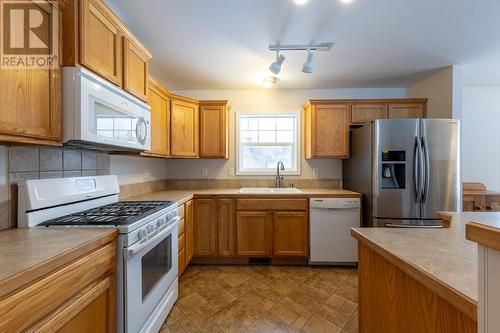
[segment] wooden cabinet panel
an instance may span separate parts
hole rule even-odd
[[[486,211],[486,206],[487,202],[486,197],[485,195],[464,195],[462,201],[462,210],[466,212],[479,211]]]
[[[236,252],[235,247],[236,247],[235,232],[236,234],[235,225],[235,220],[234,216],[235,210],[234,199],[218,199],[218,222],[217,220],[218,227],[218,256],[235,256]]]
[[[185,219],[185,224],[186,246],[186,264],[187,266],[193,257],[194,251],[194,237],[193,232],[194,224],[193,226],[194,221],[193,210],[193,201],[185,202],[185,212],[186,210]]]
[[[185,249],[183,249],[178,252],[178,276],[180,277],[184,271],[186,267],[186,256]]]
[[[308,199],[237,199],[237,209],[240,210],[308,210]]]
[[[123,88],[140,99],[146,100],[148,81],[149,65],[150,57],[139,48],[126,38],[123,38],[123,49],[124,79]]]
[[[388,105],[380,103],[381,104],[373,104],[362,103],[358,104],[351,104],[351,123],[364,123],[372,121],[378,119],[386,119],[388,116]]]
[[[115,84],[121,87],[122,71],[122,60],[123,56],[122,49],[122,34],[113,19],[106,12],[100,0],[80,0],[81,7],[80,42],[80,60],[82,64]]]
[[[167,91],[162,88],[158,83],[151,79],[149,79],[149,101],[151,108],[151,149],[143,155],[150,155],[166,157],[170,155],[170,99]]]
[[[486,199],[486,211],[499,212],[500,212],[500,195],[488,195]]]
[[[198,157],[199,153],[199,112],[198,103],[193,100],[181,98],[178,96],[173,96],[171,102],[171,147],[170,151],[172,157]]]
[[[279,256],[293,256],[308,257],[308,217],[307,212],[274,212],[274,255]]]
[[[322,103],[310,102],[306,105],[305,112],[306,119],[305,124],[305,150],[306,158],[322,157],[339,158],[349,158],[349,120],[350,118],[348,104],[344,103]]]
[[[272,213],[266,211],[262,212],[255,212],[239,211],[237,214],[237,254],[240,256],[253,256],[257,257],[262,256],[271,256],[273,253],[272,245],[273,239],[273,228]]]
[[[185,233],[184,233],[178,236],[178,252],[180,252],[180,251],[185,249]]]
[[[402,104],[394,103],[390,103],[388,107],[388,114],[389,118],[425,118],[425,104],[421,103],[409,104],[411,103],[400,103]]]
[[[227,101],[200,101],[200,157],[209,158],[214,158],[229,159],[229,107]]]
[[[217,199],[194,199],[194,225],[193,229],[194,249],[194,256],[217,256]]]

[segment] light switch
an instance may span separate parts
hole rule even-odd
[[[312,168],[312,173],[314,177],[318,177],[319,175],[319,168]]]
[[[202,177],[207,177],[208,175],[208,170],[207,168],[203,168],[202,167],[201,172]]]

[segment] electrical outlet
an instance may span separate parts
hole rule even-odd
[[[319,168],[312,168],[312,173],[314,177],[318,177],[319,175]]]
[[[233,168],[229,168],[228,171],[229,176],[234,176],[235,174],[235,169]]]
[[[201,176],[203,177],[207,177],[208,175],[208,169],[206,168],[202,168],[201,171]]]

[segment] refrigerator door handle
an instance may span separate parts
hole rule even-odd
[[[413,175],[415,195],[415,201],[420,203],[421,199],[422,190],[421,187],[421,164],[422,166],[421,159],[421,149],[420,138],[417,136],[415,136],[414,153],[414,158],[413,169],[414,175]]]
[[[428,145],[425,136],[422,139],[422,147],[424,163],[423,162],[424,169],[423,167],[424,177],[423,179],[424,181],[422,193],[422,203],[425,203],[428,196],[428,193],[430,185],[430,161]]]

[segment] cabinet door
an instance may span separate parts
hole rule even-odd
[[[308,257],[308,216],[306,212],[274,212],[274,255],[279,256],[293,256]]]
[[[185,244],[186,252],[186,265],[188,265],[191,260],[193,256],[194,251],[193,244],[194,246],[193,231],[194,226],[193,223],[194,219],[193,212],[193,201],[190,201],[185,204],[185,224],[186,246]]]
[[[486,199],[486,211],[499,212],[500,212],[500,195],[488,195]]]
[[[202,102],[200,104],[200,157],[211,158],[217,158],[226,159],[229,157],[228,146],[228,113],[227,102]]]
[[[372,121],[378,119],[386,119],[388,116],[388,108],[387,104],[367,104],[361,103],[363,104],[352,104],[351,109],[351,123],[364,123]]]
[[[408,103],[408,104],[401,103],[403,104],[390,103],[388,109],[389,119],[398,118],[425,118],[425,105],[417,103],[413,104]]]
[[[124,81],[123,88],[140,99],[146,100],[147,90],[147,82],[149,69],[150,56],[142,51],[128,39],[124,38],[123,41],[123,55]]]
[[[462,210],[466,212],[481,211],[486,211],[486,196],[482,195],[463,195],[462,202]]]
[[[310,142],[311,146],[309,157],[307,154],[308,150],[306,148],[306,158],[319,157],[342,158],[347,158],[349,155],[349,110],[347,104],[339,104],[333,103],[331,104],[315,104],[311,106],[310,123],[311,138]]]
[[[113,19],[105,14],[104,10],[99,9],[104,5],[97,0],[81,0],[80,50],[80,60],[82,64],[103,77],[121,87],[122,69],[122,36]]]
[[[171,101],[171,154],[174,157],[198,157],[199,151],[199,118],[198,105],[193,102],[184,101],[173,98]]]
[[[165,90],[154,81],[149,81],[149,101],[151,108],[151,150],[147,153],[154,155],[165,156],[169,156],[170,152],[170,139],[169,135],[170,121],[170,103],[169,96],[167,95]]]
[[[194,226],[193,230],[194,248],[194,256],[217,256],[217,201],[214,199],[194,199]]]
[[[236,253],[235,248],[236,243],[235,238],[235,221],[234,214],[235,210],[234,199],[219,199],[218,202],[218,256],[235,256]]]
[[[178,277],[180,277],[183,273],[186,267],[186,256],[185,249],[183,249],[178,252]]]
[[[272,246],[273,240],[273,228],[272,213],[268,212],[257,212],[241,211],[237,213],[237,254],[240,256],[249,256],[253,257],[266,256],[271,256],[273,252]]]

